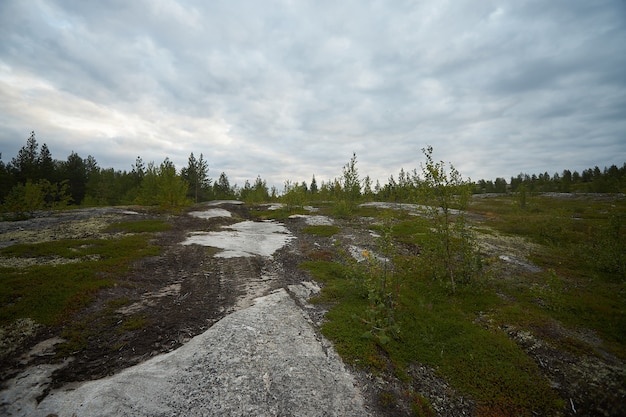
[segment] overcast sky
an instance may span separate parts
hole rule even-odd
[[[12,159],[34,129],[39,144],[47,143],[54,159],[66,159],[72,150],[84,157],[94,155],[100,167],[130,170],[137,156],[159,163],[167,156],[181,169],[191,152],[204,155],[214,180],[224,170],[233,184],[260,176],[281,189],[284,179],[309,182],[314,173],[318,183],[338,176],[355,151],[361,176],[369,175],[383,184],[401,169],[418,169],[423,158],[420,149],[432,144],[435,159],[453,163],[463,176],[476,180],[515,176],[521,172],[534,173],[576,170],[626,163],[626,0],[542,0],[538,1],[436,0],[340,1],[138,0],[82,1],[0,0],[0,152],[5,163]]]

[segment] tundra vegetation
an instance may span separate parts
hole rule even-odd
[[[476,402],[476,415],[558,415],[573,404],[552,386],[542,362],[519,341],[520,331],[574,357],[614,357],[626,361],[626,205],[622,193],[626,191],[626,166],[553,174],[528,175],[475,182],[463,178],[454,166],[434,159],[432,146],[424,148],[420,170],[402,171],[383,186],[359,175],[355,153],[337,178],[319,183],[313,175],[310,185],[286,180],[281,194],[258,176],[253,184],[231,185],[225,172],[214,182],[208,175],[208,162],[191,154],[187,166],[178,171],[168,158],[158,165],[137,159],[129,172],[100,168],[92,156],[83,159],[73,152],[65,161],[53,160],[45,143],[40,150],[33,132],[16,157],[6,164],[0,162],[0,201],[5,219],[14,220],[35,216],[38,211],[77,206],[142,204],[173,213],[198,202],[214,199],[241,199],[253,207],[262,202],[282,202],[282,209],[250,211],[255,215],[280,219],[307,212],[306,205],[316,205],[322,214],[337,219],[335,225],[306,226],[301,233],[335,241],[333,252],[311,250],[300,267],[324,285],[314,302],[329,308],[322,329],[346,362],[379,375],[390,373],[412,388],[412,366],[417,363],[431,367],[459,393]],[[116,276],[136,260],[159,252],[150,242],[154,234],[170,226],[167,222],[152,220],[117,224],[101,231],[110,235],[99,239],[60,240],[34,244],[17,244],[0,249],[3,258],[55,258],[61,262],[23,267],[0,266],[0,326],[25,317],[50,326],[61,324],[87,305],[99,289],[116,284]],[[342,228],[368,227],[377,237],[376,244],[355,255],[341,237]],[[490,249],[495,241],[511,241],[531,269],[506,262]],[[414,388],[407,389],[415,415],[433,415],[428,399]],[[396,393],[382,392],[380,404],[391,406],[401,400]],[[68,335],[71,350],[79,349],[85,332]],[[370,201],[411,204],[393,208],[361,204]],[[142,317],[134,317],[125,324],[129,329],[146,324]],[[551,192],[567,193],[555,199]],[[592,338],[578,337],[590,333]]]

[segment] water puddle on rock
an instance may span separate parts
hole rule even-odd
[[[190,245],[194,244],[222,249],[215,257],[225,258],[246,257],[256,256],[271,257],[274,253],[285,245],[291,240],[295,238],[284,225],[271,221],[255,222],[253,221],[246,221],[223,227],[224,231],[199,232],[192,232],[182,244],[185,245]]]

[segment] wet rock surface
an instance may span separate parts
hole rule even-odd
[[[245,415],[364,416],[368,415],[353,377],[345,368],[328,343],[319,337],[300,308],[283,288],[257,299],[254,305],[230,314],[203,333],[176,350],[125,370],[111,377],[86,383],[71,389],[53,391],[39,404],[34,414],[44,416],[50,414],[92,416],[146,415],[155,416],[186,415]]]

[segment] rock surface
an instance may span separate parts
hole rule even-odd
[[[289,415],[314,416],[368,416],[362,397],[352,377],[327,341],[317,333],[303,312],[286,290],[280,289],[256,300],[254,305],[227,316],[205,332],[178,349],[127,369],[114,376],[51,392],[37,407],[33,416],[60,415],[101,416],[242,415],[266,416]]]

